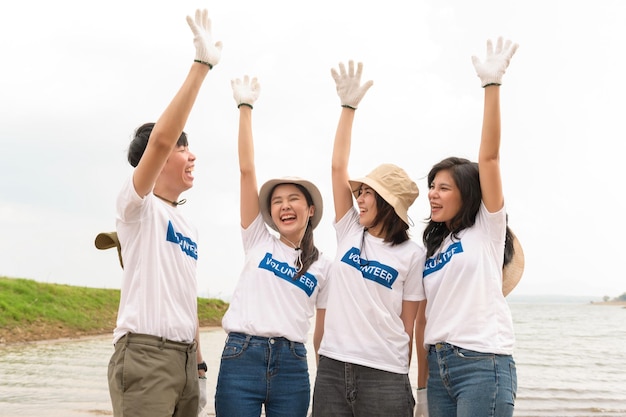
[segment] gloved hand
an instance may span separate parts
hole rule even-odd
[[[207,381],[206,377],[200,377],[198,381],[199,383],[199,395],[198,412],[198,416],[206,416],[207,414],[203,412],[208,402],[207,395],[207,390],[206,392],[207,387],[206,385]]]
[[[208,16],[208,12],[205,8],[204,10],[197,9],[195,13],[195,20],[188,15],[186,19],[194,35],[194,44],[196,51],[195,62],[199,62],[208,65],[211,69],[216,65],[217,65],[221,57],[222,45],[221,40],[213,44],[211,32],[211,20]]]
[[[240,105],[246,105],[252,108],[260,93],[260,85],[256,77],[250,79],[248,75],[244,75],[243,81],[240,79],[231,80],[231,84],[233,91],[233,95],[239,109]]]
[[[509,64],[511,58],[518,48],[518,44],[513,44],[509,39],[503,44],[503,40],[500,36],[497,41],[495,52],[493,50],[493,45],[491,40],[487,40],[487,54],[484,62],[475,56],[472,56],[472,62],[481,81],[481,86],[485,87],[489,85],[501,85],[502,78]]]
[[[417,400],[414,411],[414,417],[429,417],[428,409],[427,390],[425,387],[424,389],[417,390]]]
[[[357,72],[354,71],[354,62],[350,59],[348,72],[347,73],[343,63],[339,63],[339,72],[333,68],[331,70],[331,74],[336,83],[337,92],[343,107],[348,107],[353,109],[357,109],[359,103],[367,91],[373,84],[372,79],[361,85],[360,82],[363,64],[360,61],[357,65]]]

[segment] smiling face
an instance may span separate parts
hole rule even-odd
[[[376,200],[376,192],[372,188],[365,184],[361,184],[356,201],[359,209],[359,223],[366,228],[371,228],[374,224],[378,212]],[[374,233],[370,230],[372,234]]]
[[[282,237],[285,237],[294,244],[298,244],[302,238],[310,217],[315,213],[315,206],[310,206],[304,193],[294,184],[280,184],[273,189],[270,201],[270,211],[272,219]]]
[[[440,170],[435,176],[432,182],[429,186],[428,196],[431,208],[431,220],[435,222],[445,223],[450,230],[450,222],[459,212],[462,206],[462,202],[461,193],[449,171],[450,170]]]
[[[169,199],[176,200],[179,194],[189,189],[193,186],[193,182],[194,178],[193,173],[196,158],[194,154],[189,150],[188,146],[176,146],[172,151],[165,164],[159,178],[159,188],[164,188],[168,191],[163,192],[165,197]]]

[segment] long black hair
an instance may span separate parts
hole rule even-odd
[[[482,198],[479,175],[478,164],[467,159],[456,157],[449,157],[434,165],[427,176],[429,187],[432,184],[437,173],[443,170],[447,170],[454,181],[460,192],[462,202],[460,210],[449,222],[450,228],[444,223],[432,221],[431,217],[427,218],[428,223],[423,233],[423,242],[427,251],[427,257],[433,256],[444,240],[450,234],[456,239],[461,231],[474,225],[481,204]],[[503,265],[508,264],[513,257],[514,251],[512,233],[508,226],[508,214],[505,241],[505,252]]]

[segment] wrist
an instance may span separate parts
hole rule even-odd
[[[240,108],[242,106],[246,106],[250,108],[251,109],[253,109],[253,106],[251,104],[245,103],[241,103],[236,107]]]
[[[196,63],[199,63],[205,65],[209,67],[209,69],[213,69],[213,65],[208,62],[197,59],[194,59],[195,64]]]
[[[198,371],[202,371],[207,372],[208,368],[206,363],[205,361],[201,361],[203,362],[198,363],[197,367]]]

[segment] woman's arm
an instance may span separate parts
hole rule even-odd
[[[348,166],[351,144],[351,136],[355,112],[360,101],[374,82],[370,80],[361,85],[360,80],[362,72],[362,63],[358,63],[355,74],[354,61],[349,61],[348,72],[343,63],[339,63],[339,73],[335,68],[331,69],[331,74],[335,81],[338,95],[341,101],[342,110],[336,132],[332,158],[332,182],[336,221],[340,220],[353,205],[352,194],[349,183]]]
[[[415,321],[418,309],[419,301],[402,301],[402,309],[400,317],[403,323],[405,331],[409,337],[409,356],[408,358],[410,363],[412,357],[413,339]]]
[[[320,362],[319,361],[319,357],[318,352],[320,346],[324,331],[324,327],[325,315],[326,309],[317,309],[315,323],[315,327],[314,331],[313,342],[316,358],[316,363]]]
[[[415,339],[417,362],[418,360],[417,367],[418,372],[417,377],[417,389],[423,389],[427,387],[428,372],[427,353],[424,346],[424,332],[426,323],[425,312],[427,300],[419,301],[417,316],[415,322]]]
[[[517,49],[518,45],[508,40],[504,43],[502,38],[498,38],[494,52],[491,40],[487,40],[487,51],[485,61],[480,61],[476,56],[471,58],[484,90],[484,105],[483,122],[478,161],[482,198],[488,212],[495,212],[501,209],[504,204],[499,158],[501,131],[500,108],[500,86],[502,82],[502,78],[509,64],[510,60]]]
[[[499,94],[500,86],[492,85],[484,88],[484,110],[482,131],[478,161],[482,199],[486,207],[489,212],[495,212],[501,209],[504,203],[501,178],[499,156],[501,131],[500,126],[500,109]]]
[[[339,221],[353,205],[352,194],[349,182],[348,163],[351,145],[351,134],[355,113],[354,109],[344,107],[341,112],[340,119],[337,128],[334,142],[332,158],[332,185],[335,210],[335,221]]]
[[[258,192],[254,158],[254,149],[252,129],[252,112],[253,106],[260,93],[260,85],[255,77],[251,79],[247,75],[242,79],[236,79],[231,81],[234,97],[239,109],[239,120],[238,151],[240,171],[240,210],[241,226],[246,229],[254,220],[258,216],[259,210]]]

